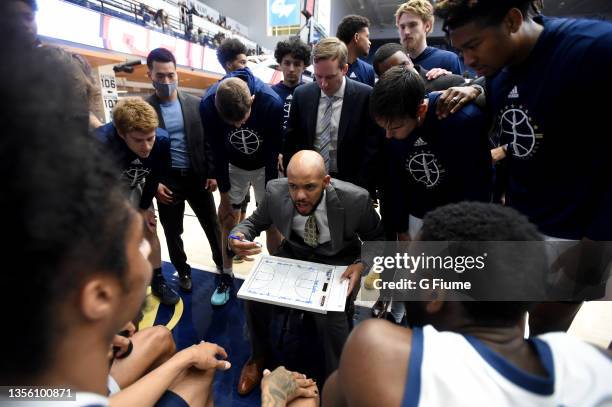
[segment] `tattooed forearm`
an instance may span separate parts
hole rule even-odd
[[[297,390],[297,384],[290,372],[283,368],[277,369],[264,379],[264,383],[262,387],[262,407],[274,407],[285,406],[290,395],[291,395]]]

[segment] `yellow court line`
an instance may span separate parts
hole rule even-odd
[[[148,328],[153,326],[159,308],[160,302],[156,297],[151,294],[151,289],[149,286],[147,289],[146,303],[143,318],[139,324],[139,329],[143,329]]]
[[[148,286],[147,291],[146,304],[143,318],[139,324],[139,329],[145,329],[153,326],[159,309],[160,303],[159,299],[151,294],[151,290]],[[184,306],[182,298],[179,298],[179,302],[174,307],[174,311],[172,317],[166,326],[171,331],[178,323],[183,314]]]
[[[182,299],[182,297],[177,304],[175,306],[174,312],[172,317],[168,323],[167,322],[166,326],[171,332],[174,328],[178,323],[182,316],[184,307]]]

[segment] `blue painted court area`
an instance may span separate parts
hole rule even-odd
[[[210,298],[216,286],[217,274],[192,269],[193,291],[190,295],[178,290],[178,282],[171,264],[163,263],[163,272],[168,282],[180,293],[182,301],[182,315],[179,306],[171,307],[160,305],[155,316],[154,324],[174,325],[172,331],[178,350],[182,349],[203,340],[220,344],[227,352],[232,366],[229,371],[218,372],[213,386],[216,406],[260,406],[260,393],[259,388],[247,397],[239,396],[236,391],[241,369],[250,356],[250,345],[242,300],[236,299],[236,294],[242,283],[241,279],[236,279],[230,301],[222,307],[213,307],[210,303]],[[321,388],[324,380],[323,374],[324,362],[322,348],[315,333],[314,323],[307,314],[297,310],[289,312],[288,309],[278,315],[270,328],[271,338],[275,351],[274,359],[268,367],[272,369],[281,363],[289,369],[299,371],[313,377]],[[369,309],[357,307],[356,320],[369,315]],[[177,323],[170,322],[180,316]]]

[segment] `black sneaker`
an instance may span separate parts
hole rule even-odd
[[[154,278],[151,284],[152,294],[158,298],[161,303],[168,306],[177,304],[180,298],[177,292],[167,285],[166,281],[163,278],[158,280]]]
[[[179,275],[179,286],[181,290],[187,293],[191,293],[192,291],[192,281],[190,273],[185,275]]]

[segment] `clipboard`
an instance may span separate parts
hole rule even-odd
[[[347,266],[335,266],[267,255],[262,255],[254,265],[237,294],[238,298],[262,302],[297,309],[325,314],[329,312],[341,312],[345,311],[346,298],[349,280],[339,281]]]

